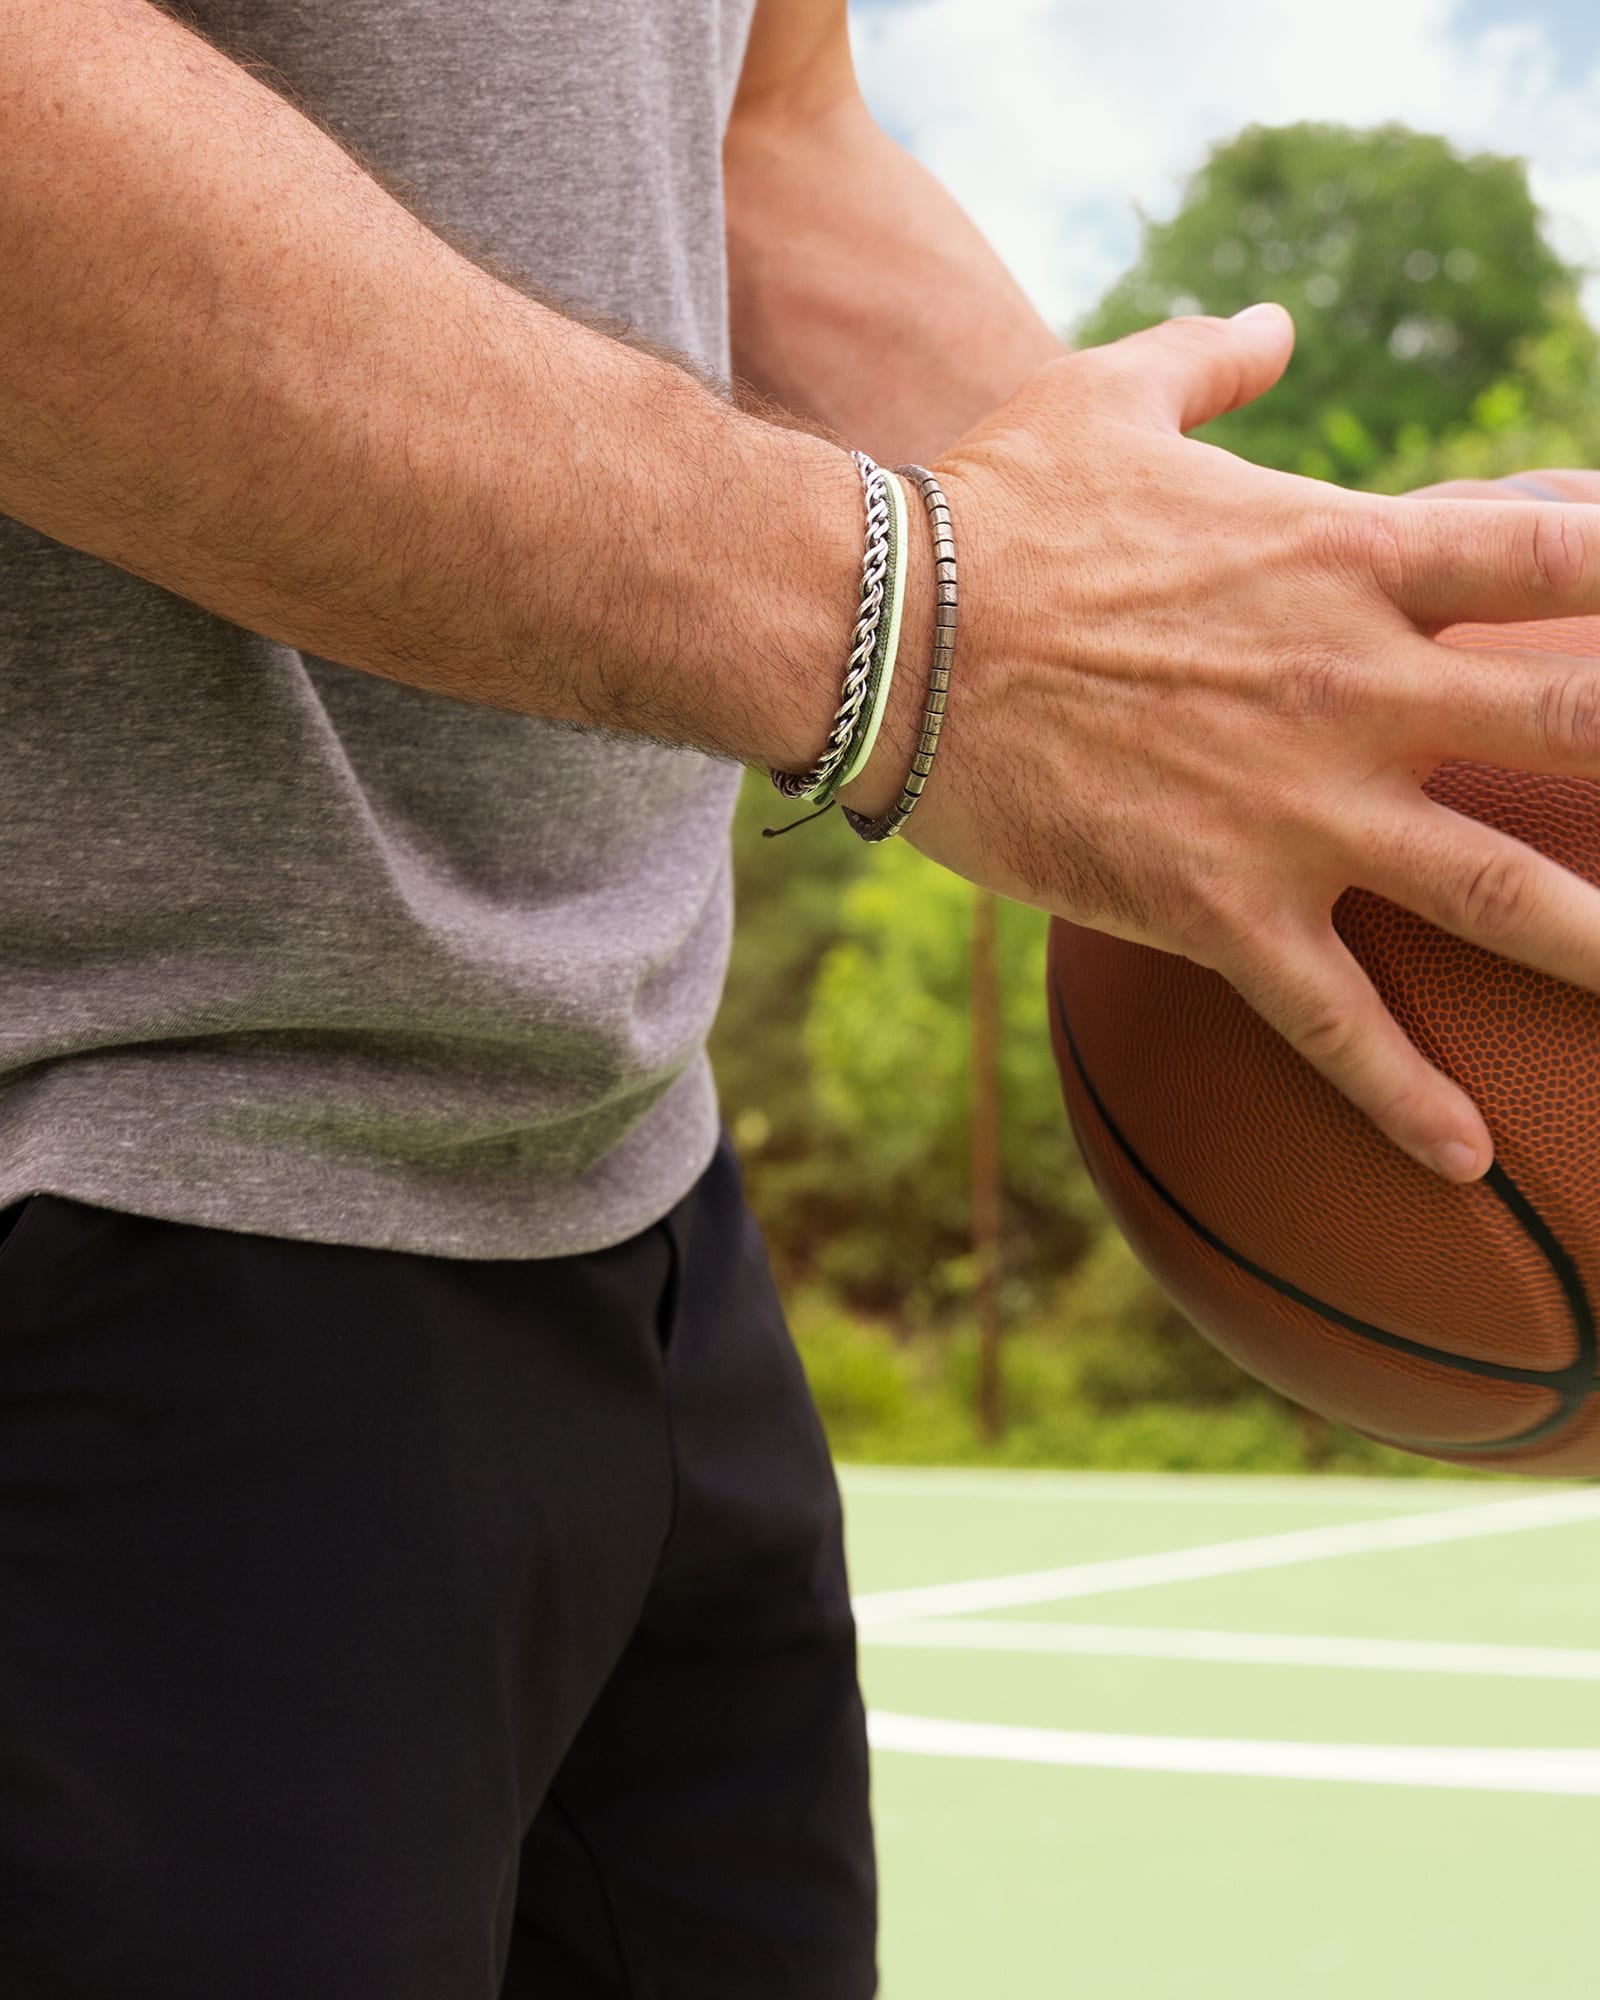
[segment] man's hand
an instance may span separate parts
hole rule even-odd
[[[1104,348],[1052,361],[935,464],[951,503],[960,563],[961,624],[943,746],[909,836],[934,859],[1012,898],[1212,966],[1404,1150],[1453,1179],[1475,1178],[1491,1163],[1492,1143],[1477,1109],[1408,1040],[1331,924],[1332,905],[1348,886],[1367,888],[1484,947],[1585,987],[1600,989],[1600,892],[1518,842],[1430,802],[1421,781],[1444,760],[1462,757],[1519,768],[1600,775],[1600,674],[1589,660],[1449,649],[1433,636],[1449,624],[1600,611],[1600,508],[1547,505],[1533,499],[1373,498],[1262,470],[1183,433],[1258,396],[1280,377],[1293,343],[1288,316],[1268,306],[1232,321],[1180,320]],[[906,763],[925,654],[913,638],[893,743],[875,753],[850,802],[875,811],[893,796]]]

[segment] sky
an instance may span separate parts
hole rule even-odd
[[[1393,119],[1446,136],[1461,147],[1523,156],[1553,244],[1566,258],[1596,266],[1586,301],[1600,319],[1600,0],[1161,0],[851,0],[852,39],[863,91],[880,122],[937,174],[990,237],[1049,322],[1065,329],[1136,257],[1139,211],[1166,218],[1210,145],[1249,124],[1317,119],[1366,126]]]

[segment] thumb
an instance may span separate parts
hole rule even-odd
[[[1150,421],[1187,432],[1251,402],[1275,385],[1286,369],[1293,350],[1295,331],[1289,312],[1275,304],[1257,304],[1228,319],[1199,316],[1175,319],[1129,336],[1097,351],[1106,366],[1124,380]]]

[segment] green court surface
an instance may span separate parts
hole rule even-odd
[[[1596,1991],[1593,1907],[1600,1870],[1600,1486],[1007,1473],[846,1467],[841,1470],[874,1753],[874,1804],[883,1876],[883,2000],[1226,1996],[1226,2000],[1413,2000],[1420,1994],[1577,2000]]]

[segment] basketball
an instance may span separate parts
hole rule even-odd
[[[1371,894],[1349,890],[1335,907],[1334,924],[1414,1043],[1476,1101],[1496,1142],[1495,1164],[1481,1182],[1451,1186],[1402,1155],[1212,970],[1057,920],[1050,929],[1048,996],[1055,1050],[1075,1137],[1099,1191],[1141,1261],[1196,1327],[1246,1371],[1324,1416],[1380,1442],[1452,1462],[1554,1475],[1600,1475],[1600,1402],[1593,1303],[1600,1294],[1600,998],[1486,952]],[[1523,841],[1593,883],[1600,883],[1600,782],[1448,763],[1426,782],[1431,797]],[[1445,643],[1600,656],[1600,618],[1514,626],[1459,626],[1441,636]]]

